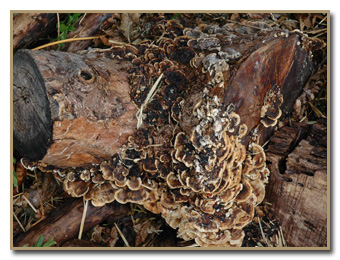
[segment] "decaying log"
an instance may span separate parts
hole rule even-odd
[[[14,55],[14,139],[14,145],[21,154],[33,160],[41,160],[46,163],[58,166],[78,166],[87,163],[97,163],[101,160],[110,158],[127,139],[136,127],[136,109],[129,98],[129,87],[127,80],[126,63],[104,59],[94,53],[84,56],[69,53],[20,50]]]
[[[97,163],[103,160],[110,158],[136,129],[136,108],[130,100],[126,69],[128,62],[107,59],[94,52],[84,56],[68,53],[36,51],[29,51],[25,50],[17,53],[14,57],[14,145],[22,155],[32,160],[40,160],[45,163],[61,167],[76,166],[81,166],[87,163]],[[299,36],[293,35],[286,38],[275,38],[262,46],[245,60],[226,89],[224,97],[224,104],[235,104],[235,111],[241,115],[241,123],[245,123],[248,127],[248,133],[258,126],[261,143],[267,138],[273,127],[265,128],[260,123],[260,115],[266,93],[276,84],[280,86],[284,102],[280,107],[285,116],[291,109],[294,99],[300,92],[311,71],[311,63],[308,57],[308,51],[299,44]],[[192,129],[190,124],[187,129]],[[191,98],[195,101],[197,97]]]
[[[281,223],[284,235],[288,245],[298,247],[322,247],[327,246],[327,130],[325,125],[318,123],[310,127],[305,124],[297,124],[290,127],[284,127],[275,133],[270,140],[267,153],[267,160],[271,163],[268,166],[271,172],[269,184],[266,189],[266,200],[272,204],[272,209],[275,215]]]
[[[172,20],[158,28],[162,34],[159,39],[145,43],[114,46],[108,50],[93,50],[83,55],[67,53],[20,51],[14,58],[14,142],[21,154],[36,162],[22,161],[26,168],[33,169],[37,166],[43,172],[51,171],[62,181],[65,191],[73,197],[83,197],[99,207],[115,200],[123,204],[129,202],[140,204],[155,214],[161,214],[168,224],[179,232],[178,237],[187,240],[193,239],[201,246],[240,246],[244,235],[241,229],[252,220],[256,203],[262,203],[268,172],[262,145],[281,120],[285,120],[309,76],[313,66],[311,53],[315,44],[323,47],[324,43],[312,40],[297,31],[289,35],[279,30],[262,31],[258,33],[244,34],[234,31],[231,25],[202,27],[202,31],[185,27]],[[88,166],[84,168],[56,169],[50,165],[60,167]],[[215,233],[207,240],[206,234]]]
[[[18,237],[14,238],[14,247],[20,247],[24,245],[32,245],[37,241],[40,235],[43,235],[45,242],[53,238],[57,242],[57,246],[60,246],[78,235],[83,212],[84,204],[82,199],[70,199],[70,201],[66,203],[57,210],[52,212],[47,218],[33,227],[28,231],[19,235]],[[89,203],[86,215],[83,232],[90,230],[91,228],[107,219],[114,222],[118,221],[121,217],[126,216],[130,208],[128,205],[122,205],[115,202],[98,208]]]
[[[111,20],[112,14],[110,13],[88,13],[75,24],[76,30],[68,33],[67,37],[68,39],[76,37],[78,38],[85,37],[94,36],[113,25]],[[72,52],[76,52],[81,50],[85,50],[91,43],[91,39],[86,41],[76,41],[65,44],[61,49],[63,51]]]
[[[13,21],[13,50],[15,51],[20,48],[24,48],[30,45],[40,37],[46,35],[52,31],[52,30],[56,30],[57,18],[57,13],[21,13],[16,15]]]

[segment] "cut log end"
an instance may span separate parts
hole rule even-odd
[[[136,127],[136,108],[132,102],[129,95],[128,72],[129,62],[109,59],[100,54],[92,53],[85,55],[80,55],[62,52],[55,52],[20,50],[14,55],[14,87],[13,91],[14,123],[14,144],[20,155],[34,161],[39,161],[60,167],[74,167],[86,165],[90,163],[98,163],[111,157],[127,140],[128,136],[132,134]]]
[[[52,125],[51,114],[44,81],[40,72],[37,66],[29,52],[20,50],[14,55],[13,60],[13,126],[14,134],[13,139],[14,145],[20,154],[33,160],[41,160],[46,153],[52,138]]]

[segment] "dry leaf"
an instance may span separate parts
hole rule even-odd
[[[130,37],[131,32],[133,28],[137,23],[138,25],[140,14],[138,13],[122,13],[121,16],[121,23],[119,27],[119,29],[122,33],[128,40],[128,42],[131,42]]]
[[[110,238],[111,237],[109,241],[109,245],[110,247],[114,247],[119,238],[119,235],[116,227],[114,227],[116,226],[112,227],[110,234]]]

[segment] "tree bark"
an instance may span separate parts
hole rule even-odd
[[[290,127],[284,127],[275,133],[270,140],[267,153],[267,160],[270,162],[269,167],[271,173],[269,183],[266,189],[266,200],[272,204],[272,209],[275,215],[281,223],[284,235],[288,245],[298,247],[322,247],[327,246],[327,129],[325,125],[321,123],[317,123],[310,127],[305,124],[296,124]]]
[[[82,56],[70,53],[21,50],[14,55],[14,85],[13,89],[14,95],[13,99],[14,105],[14,145],[20,154],[34,160],[41,160],[45,163],[61,167],[79,166],[91,163],[98,163],[103,160],[110,158],[135,130],[136,126],[136,108],[129,98],[129,86],[127,81],[126,62],[118,62],[103,58],[100,54],[91,53],[86,56]]]
[[[74,238],[78,235],[83,212],[84,204],[82,199],[71,199],[57,210],[54,211],[44,220],[24,233],[21,233],[18,237],[14,238],[14,246],[19,247],[26,245],[31,246],[37,241],[40,235],[43,235],[45,242],[53,238],[57,243],[57,246],[61,246],[66,242]],[[83,234],[93,227],[109,218],[113,222],[117,221],[128,214],[130,208],[128,204],[123,205],[115,202],[101,207],[95,207],[89,202],[84,225]]]

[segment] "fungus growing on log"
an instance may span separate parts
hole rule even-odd
[[[293,103],[285,102],[290,88],[302,89],[303,85],[310,73],[311,63],[308,51],[295,43],[306,38],[298,32],[290,36],[273,37],[274,31],[265,43],[263,34],[254,34],[253,44],[255,51],[250,54],[244,49],[235,46],[235,42],[240,42],[242,33],[235,33],[227,26],[208,26],[201,29],[184,28],[180,23],[173,20],[169,22],[159,22],[156,29],[160,36],[157,40],[112,47],[108,50],[94,50],[84,56],[71,55],[71,63],[77,59],[84,69],[72,68],[70,79],[54,78],[44,62],[49,59],[53,64],[67,59],[66,54],[23,51],[18,53],[14,60],[15,71],[20,72],[19,60],[23,59],[37,67],[38,79],[49,84],[39,86],[45,91],[43,97],[47,108],[46,115],[37,114],[49,128],[53,125],[53,133],[44,129],[34,130],[49,134],[38,139],[45,146],[36,154],[25,151],[29,144],[22,146],[22,152],[34,162],[22,160],[23,165],[30,170],[37,166],[41,171],[49,171],[63,181],[64,190],[73,197],[83,197],[97,207],[116,201],[122,204],[137,203],[156,214],[160,214],[170,226],[178,231],[178,237],[187,240],[194,240],[199,246],[224,247],[240,247],[245,234],[242,229],[253,220],[255,207],[263,201],[269,173],[266,163],[266,156],[260,138],[249,138],[251,134],[263,124],[266,128],[259,131],[259,136],[265,136],[268,126],[274,126],[282,115],[283,108],[290,109]],[[58,144],[77,137],[77,130],[82,130],[85,136],[81,146],[76,142]],[[19,125],[15,125],[15,143],[21,144],[23,135]],[[305,65],[302,71],[298,65],[288,72],[295,63],[293,55],[283,55],[297,52],[298,62]],[[301,81],[290,84],[287,75],[300,75]],[[15,83],[15,96],[18,96],[23,82],[18,79]],[[91,99],[105,103],[102,113]],[[270,63],[271,71],[262,76],[265,64]],[[143,122],[137,126],[136,115],[138,110]],[[241,57],[245,60],[240,64],[234,65]],[[73,92],[67,94],[67,86],[71,86]],[[238,66],[239,70],[233,74],[229,72]],[[285,72],[279,75],[273,74],[281,69]],[[15,114],[27,105],[15,109]],[[272,55],[278,55],[279,59],[272,59]],[[259,86],[255,96],[253,88]],[[152,93],[152,87],[159,82]],[[78,166],[76,158],[81,159]]]

